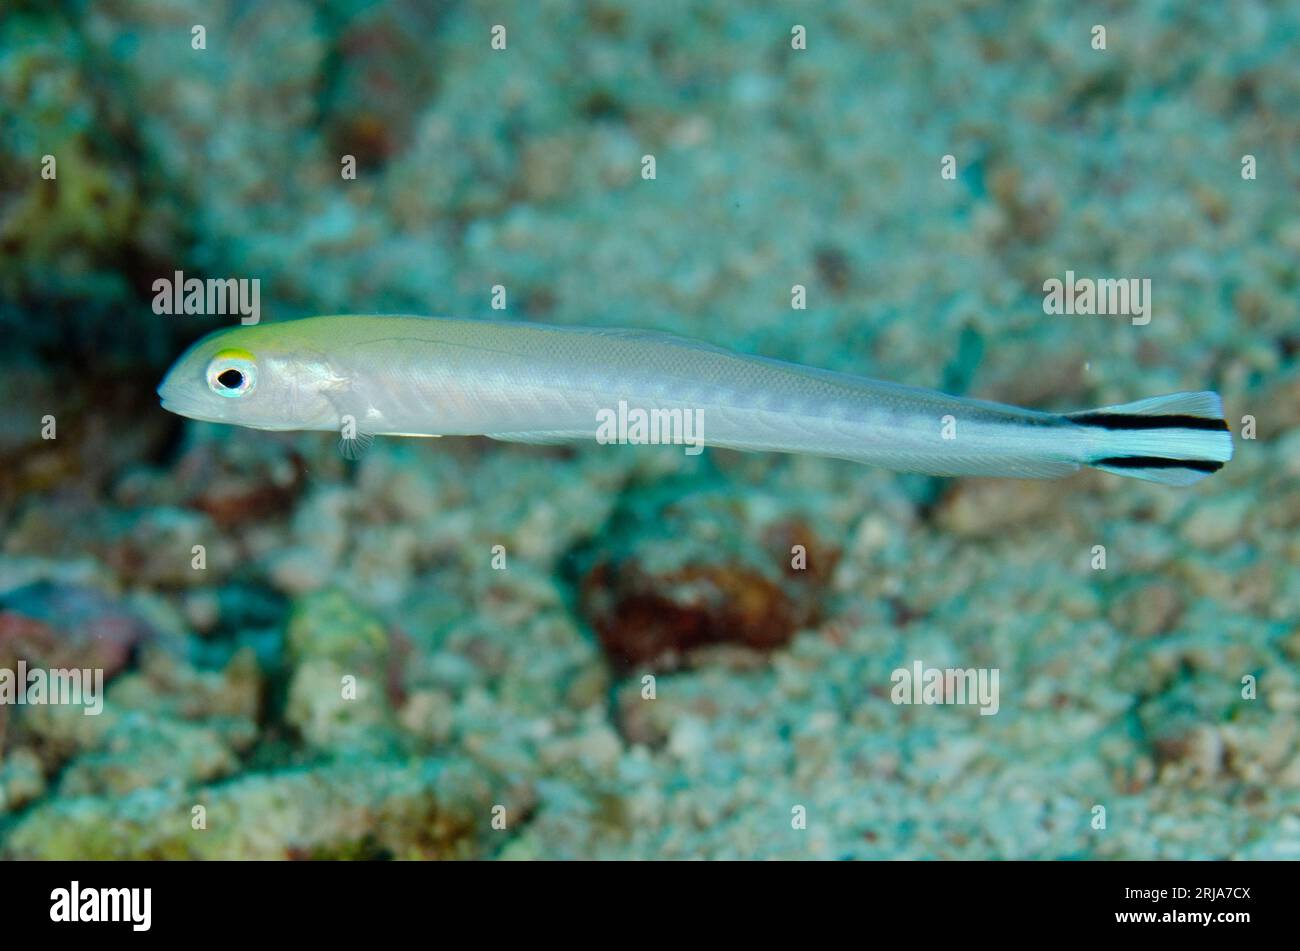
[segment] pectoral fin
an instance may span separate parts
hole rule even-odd
[[[341,456],[350,461],[356,461],[360,459],[374,442],[373,434],[362,432],[357,432],[352,435],[342,435],[338,442],[338,450]]]

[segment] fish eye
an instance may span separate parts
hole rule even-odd
[[[256,367],[252,354],[245,351],[228,350],[220,352],[210,362],[207,369],[207,380],[210,389],[219,395],[227,397],[237,397],[246,395],[252,391],[256,384]]]

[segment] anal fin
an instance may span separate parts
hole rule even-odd
[[[484,434],[489,438],[500,441],[536,445],[556,445],[565,444],[592,438],[593,433],[587,432],[565,431],[525,431],[523,432],[512,432],[490,433]]]

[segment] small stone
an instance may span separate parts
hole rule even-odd
[[[328,590],[304,596],[295,604],[288,626],[287,641],[291,654],[298,658],[313,657],[329,657],[341,659],[371,659],[386,653],[388,646],[388,636],[384,625],[376,616],[359,606],[340,590]]]
[[[957,482],[943,495],[935,514],[935,520],[944,530],[965,538],[988,538],[1005,534],[1008,530],[1035,523],[1048,512],[1058,509],[1062,490],[1058,484],[1049,481],[1025,480],[964,479]]]
[[[1244,494],[1238,493],[1210,498],[1199,504],[1183,524],[1182,534],[1185,539],[1201,547],[1210,548],[1226,544],[1241,535],[1244,522],[1251,513],[1252,498]]]
[[[391,717],[383,684],[370,674],[346,666],[329,657],[313,657],[300,662],[294,672],[288,693],[284,720],[297,729],[307,744],[322,749],[365,749],[380,752],[386,747]]]
[[[305,596],[296,604],[289,622],[287,641],[293,667],[284,717],[311,746],[329,749],[361,749],[377,752],[389,747],[394,722],[389,700],[389,637],[383,622],[338,590],[329,590]]]
[[[21,748],[8,753],[0,762],[0,815],[15,810],[44,795],[46,786],[40,758],[29,749]]]
[[[183,602],[184,615],[187,622],[199,633],[208,633],[216,627],[220,619],[220,599],[214,590],[205,588],[187,593]]]
[[[1181,594],[1175,586],[1162,582],[1151,582],[1134,587],[1116,597],[1112,604],[1109,616],[1116,627],[1127,634],[1139,637],[1150,637],[1170,630],[1182,614],[1183,606]]]
[[[695,759],[708,748],[709,734],[707,726],[700,718],[688,715],[684,715],[679,718],[670,731],[667,745],[669,752],[680,759],[687,760]]]

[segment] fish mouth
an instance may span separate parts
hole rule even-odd
[[[199,417],[184,407],[179,405],[175,401],[170,401],[165,398],[160,398],[160,404],[161,408],[167,411],[180,416],[192,419],[198,419]]]
[[[187,418],[203,421],[210,421],[210,417],[203,415],[199,409],[196,401],[179,399],[173,394],[169,395],[165,381],[156,388],[156,393],[159,398],[161,408],[174,414]]]

